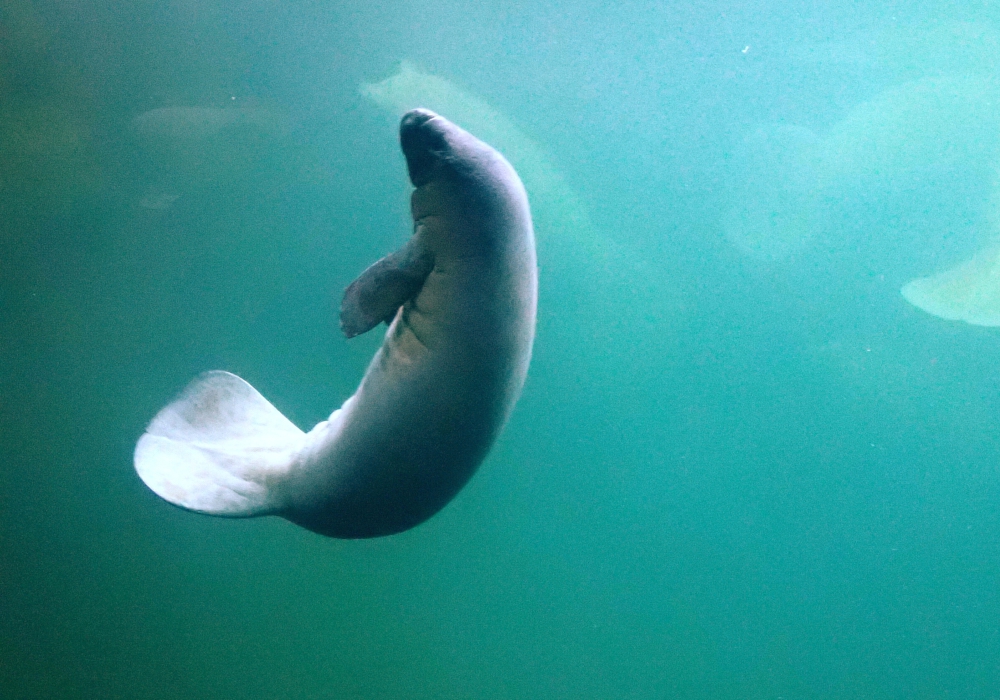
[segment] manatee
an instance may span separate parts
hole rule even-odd
[[[142,113],[133,119],[133,128],[138,135],[147,138],[159,138],[177,141],[196,141],[210,138],[231,127],[254,128],[266,133],[278,133],[282,127],[277,115],[267,109],[248,107],[230,107],[222,108],[191,106],[177,106],[156,108]]]
[[[908,302],[930,314],[948,320],[963,321],[971,325],[994,327],[1000,326],[1000,248],[995,244],[975,254],[971,259],[937,274],[912,280],[901,288],[901,293]]]
[[[201,375],[153,419],[135,448],[136,473],[157,495],[174,504],[199,513],[237,517],[277,515],[315,532],[337,538],[364,538],[395,534],[420,524],[442,509],[473,475],[508,419],[525,381],[534,339],[537,296],[537,272],[533,228],[525,190],[512,166],[494,149],[439,115],[419,108],[402,117],[399,136],[414,190],[411,203],[414,231],[406,246],[370,266],[345,291],[341,307],[341,329],[350,338],[387,321],[389,328],[356,393],[308,433],[303,433],[246,382],[229,372],[213,371]]]
[[[330,185],[328,170],[314,148],[291,137],[294,117],[275,106],[256,105],[220,107],[183,106],[157,108],[138,115],[131,122],[130,134],[132,143],[141,154],[137,152],[138,207],[150,210],[165,210],[182,197],[193,207],[206,196],[227,198],[267,196],[284,190],[291,183]]]
[[[978,237],[968,230],[941,235],[942,226],[957,221],[956,206],[961,197],[972,201],[987,189],[1000,151],[1000,83],[994,77],[978,75],[928,76],[896,85],[855,106],[825,132],[818,135],[803,127],[783,124],[759,128],[742,141],[730,162],[729,201],[720,220],[726,237],[746,255],[773,262],[792,258],[813,241],[836,251],[865,248],[867,256],[888,255],[895,267],[924,263],[928,253],[964,254],[978,246]]]
[[[852,191],[860,189],[879,192],[911,189],[915,181],[950,168],[991,170],[1000,144],[1000,82],[989,76],[953,75],[922,78],[889,88],[867,102],[857,105],[839,122],[832,126],[822,143],[823,176],[826,187]]]

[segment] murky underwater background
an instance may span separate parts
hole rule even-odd
[[[0,698],[436,698],[987,699],[1000,697],[1000,340],[993,328],[942,319],[906,302],[899,288],[992,248],[1000,236],[1000,12],[989,2],[830,3],[600,2],[527,3],[54,0],[0,0]],[[507,429],[471,484],[439,516],[402,536],[366,541],[330,541],[278,519],[222,520],[189,514],[159,501],[133,474],[131,452],[147,421],[199,371],[224,368],[244,376],[300,427],[310,428],[354,391],[382,331],[346,342],[335,326],[340,292],[362,269],[408,237],[408,183],[396,139],[397,112],[414,99],[439,110],[505,151],[525,177],[536,215],[541,287],[535,355],[525,392]]]

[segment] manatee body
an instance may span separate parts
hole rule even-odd
[[[345,538],[375,537],[401,532],[428,519],[450,501],[474,473],[510,415],[526,377],[534,335],[537,292],[537,272],[532,224],[525,191],[515,171],[498,152],[445,119],[427,110],[412,110],[401,119],[400,137],[412,184],[413,236],[402,249],[373,264],[344,292],[340,326],[348,338],[389,322],[384,343],[373,359],[356,393],[326,420],[304,434],[242,379],[226,372],[208,372],[197,379],[154,418],[135,448],[135,469],[146,484],[166,501],[201,513],[239,517],[275,514],[323,535]]]

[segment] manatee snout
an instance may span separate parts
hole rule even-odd
[[[403,118],[400,125],[400,137],[401,147],[407,162],[409,176],[413,185],[418,188],[433,179],[437,166],[449,149],[445,129],[447,124],[434,113],[424,109],[416,109],[407,113]]]

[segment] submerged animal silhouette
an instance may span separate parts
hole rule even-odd
[[[390,326],[356,393],[308,433],[303,433],[246,382],[230,373],[215,370],[201,375],[153,419],[135,450],[135,470],[150,489],[171,503],[200,513],[237,517],[278,515],[322,535],[344,538],[376,537],[400,532],[420,524],[444,507],[469,480],[506,422],[521,391],[527,373],[534,336],[537,293],[537,271],[533,231],[526,193],[515,171],[497,151],[435,113],[421,109],[408,112],[401,121],[400,138],[411,181],[414,232],[407,245],[370,266],[345,291],[341,309],[341,329],[350,338],[386,321]]]

